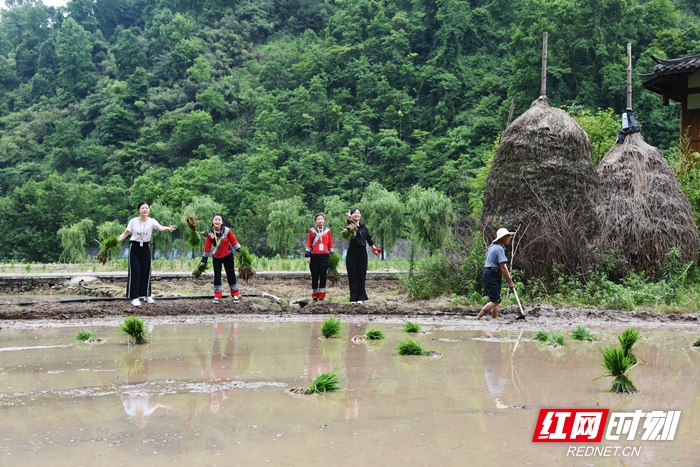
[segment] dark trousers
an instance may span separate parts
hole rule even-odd
[[[328,255],[310,255],[310,269],[312,277],[312,290],[315,292],[326,288],[328,264]]]
[[[129,257],[128,279],[127,284],[127,294],[128,298],[133,299],[141,297],[146,297],[151,295],[151,254],[149,244],[144,242],[142,247],[139,242],[131,242],[130,246]]]
[[[368,300],[365,287],[368,258],[366,248],[358,245],[351,244],[348,249],[346,260],[346,266],[347,270],[351,302],[362,301]]]
[[[221,273],[223,264],[226,272],[228,283],[231,286],[236,285],[236,281],[234,259],[233,253],[230,253],[222,258],[212,257],[214,274],[214,286],[221,286],[222,282],[222,278]]]

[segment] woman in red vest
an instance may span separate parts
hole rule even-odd
[[[226,271],[228,281],[232,298],[234,303],[239,303],[239,291],[236,281],[234,259],[234,251],[238,251],[241,247],[232,231],[228,227],[224,226],[224,216],[221,214],[215,214],[212,219],[212,227],[206,237],[203,255],[201,262],[203,268],[206,264],[209,256],[212,256],[214,275],[214,297],[213,302],[218,303],[222,298],[222,287],[221,270],[223,265]]]
[[[313,301],[321,301],[325,300],[326,294],[326,285],[329,255],[333,252],[333,239],[331,230],[325,227],[325,216],[321,213],[317,213],[314,217],[315,226],[309,230],[305,256],[310,267],[312,278],[312,297]]]

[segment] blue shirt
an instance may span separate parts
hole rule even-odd
[[[495,242],[490,245],[487,251],[486,255],[486,259],[484,267],[487,268],[495,267],[498,268],[500,267],[500,263],[507,262],[507,259],[505,251],[505,246],[499,242]]]

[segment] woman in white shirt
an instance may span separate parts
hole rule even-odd
[[[141,306],[139,297],[144,298],[147,303],[154,303],[151,293],[151,255],[149,244],[151,237],[154,228],[160,231],[173,231],[177,228],[171,223],[166,228],[153,218],[148,217],[150,210],[149,204],[141,201],[138,206],[139,217],[131,219],[126,229],[118,238],[120,242],[130,235],[129,264],[127,286],[127,297],[132,299],[132,306]]]

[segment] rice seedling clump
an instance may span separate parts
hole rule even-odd
[[[549,334],[548,343],[551,345],[557,345],[562,346],[564,345],[565,337],[563,333],[559,332],[554,332],[556,333],[551,333]]]
[[[396,350],[399,355],[416,356],[423,356],[428,354],[429,352],[424,349],[418,342],[409,338],[407,338],[398,344]]]
[[[200,277],[208,268],[208,263],[201,263],[192,271],[192,276],[196,279],[200,278]]]
[[[88,330],[80,330],[76,332],[76,340],[84,342],[90,339],[97,339],[97,337],[92,331]]]
[[[581,341],[586,340],[591,341],[595,340],[595,336],[586,329],[585,326],[579,325],[571,333],[572,339]]]
[[[101,247],[97,257],[101,264],[105,264],[109,260],[110,252],[115,247],[119,244],[118,237],[116,234],[107,238],[101,245]]]
[[[693,345],[693,346],[698,347],[700,347],[700,338],[698,338]]]
[[[248,280],[254,278],[257,272],[253,269],[253,265],[255,258],[245,247],[241,247],[237,253],[238,264],[239,262],[238,272],[240,277],[247,282]]]
[[[340,273],[339,273],[337,268],[341,259],[340,255],[336,253],[331,253],[328,258],[327,278],[331,285],[336,285],[340,277]]]
[[[611,385],[610,391],[614,393],[626,393],[630,394],[638,392],[631,380],[627,377],[626,373],[633,364],[632,360],[626,356],[623,349],[615,347],[600,347],[602,364],[606,371],[601,377],[613,377],[614,379]]]
[[[365,332],[365,337],[370,340],[380,340],[385,338],[384,334],[381,330],[372,328],[372,329],[367,330],[366,334]]]
[[[403,330],[406,332],[411,333],[416,333],[420,332],[421,328],[419,324],[408,321],[404,324],[404,326]]]
[[[341,323],[339,319],[335,318],[331,315],[328,319],[324,320],[322,325],[321,330],[322,335],[326,338],[331,338],[336,337],[340,334],[341,328]]]
[[[119,326],[118,330],[122,332],[123,335],[127,335],[136,345],[140,345],[148,343],[148,333],[145,327],[143,320],[135,316],[131,316],[125,318],[123,323]]]
[[[323,393],[336,391],[340,389],[338,377],[334,372],[320,372],[313,380],[307,390],[307,394],[323,394]]]
[[[549,340],[549,332],[548,332],[544,330],[539,330],[535,335],[533,338],[535,340],[545,342]]]
[[[639,331],[635,328],[631,327],[624,330],[617,338],[624,353],[625,357],[629,358],[632,364],[638,363],[636,357],[632,352],[632,348],[636,342],[640,339],[641,335]]]

